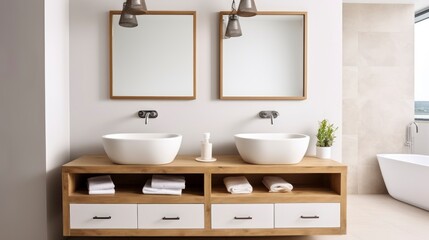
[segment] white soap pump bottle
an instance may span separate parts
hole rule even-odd
[[[208,161],[212,160],[212,143],[209,142],[210,137],[210,133],[204,133],[204,138],[201,142],[201,159],[204,160]]]

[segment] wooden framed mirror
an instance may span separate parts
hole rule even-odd
[[[115,99],[165,99],[190,100],[196,98],[196,11],[150,11],[146,14],[137,16],[138,26],[133,28],[127,28],[119,26],[119,22],[121,11],[110,11],[110,98]]]
[[[240,17],[239,21],[243,35],[239,37],[224,38],[230,12],[220,12],[219,19],[219,53],[220,99],[233,100],[305,100],[307,96],[307,46],[307,25],[306,12],[259,12],[255,17]]]

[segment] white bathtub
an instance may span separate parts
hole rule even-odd
[[[396,199],[429,211],[429,156],[412,154],[378,154],[377,157],[386,186],[389,193],[392,197]]]

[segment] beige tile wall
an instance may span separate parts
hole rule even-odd
[[[413,68],[414,54],[414,6],[407,4],[343,4],[343,11],[343,154],[342,159],[349,167],[349,177],[348,181],[349,193],[385,193],[386,191],[376,157],[376,153],[399,153],[407,151],[404,146],[406,125],[413,120],[414,102],[413,90],[414,84]]]

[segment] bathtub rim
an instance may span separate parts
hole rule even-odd
[[[379,160],[395,161],[418,165],[425,167],[429,167],[429,155],[417,154],[405,154],[397,153],[389,154],[391,153],[383,154],[376,154],[376,156],[379,163],[381,161]],[[414,159],[411,157],[418,157],[418,159]],[[426,161],[421,160],[426,158]]]

